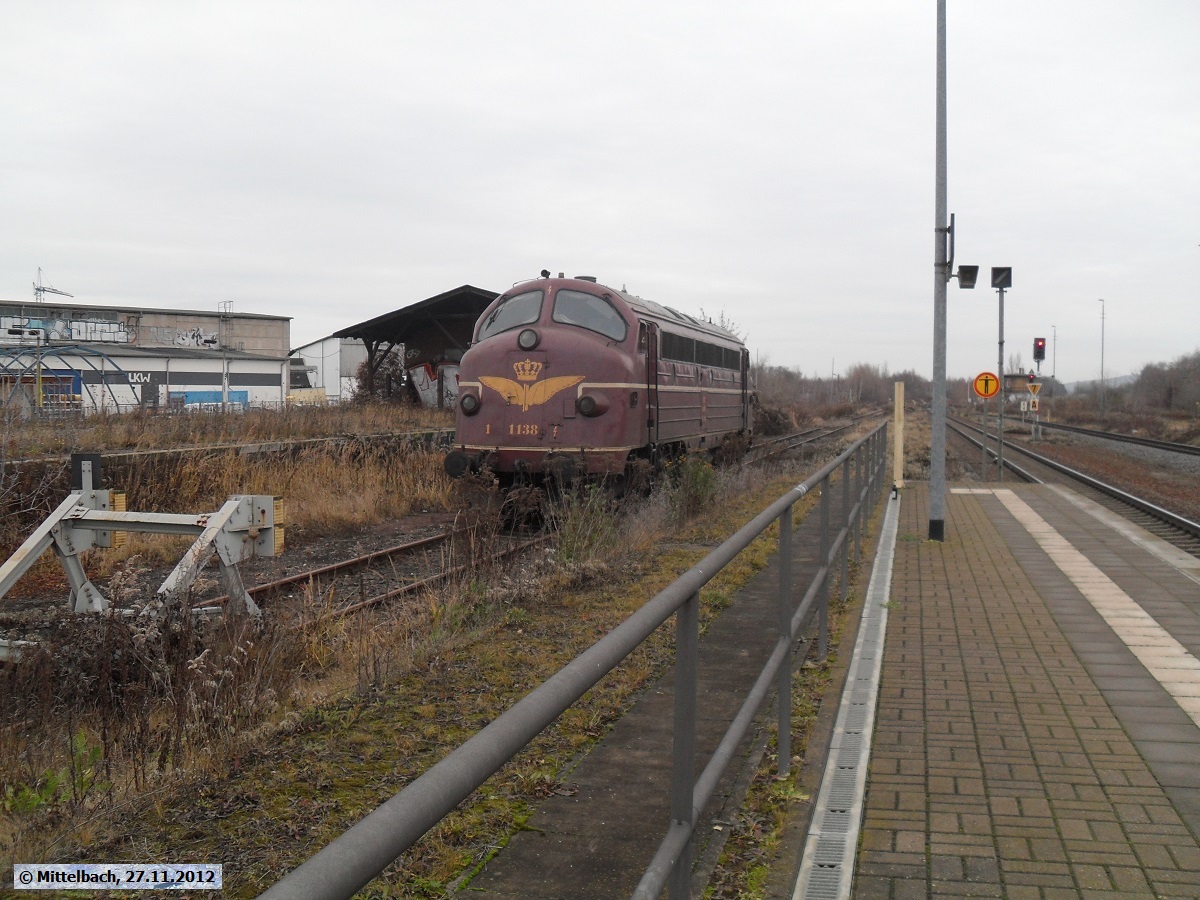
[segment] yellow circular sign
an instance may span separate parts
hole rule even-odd
[[[973,388],[977,395],[985,399],[993,397],[999,392],[1000,386],[999,378],[995,374],[988,372],[983,372],[976,376],[973,383]]]

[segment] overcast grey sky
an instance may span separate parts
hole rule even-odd
[[[862,362],[932,374],[935,0],[807,2],[423,2],[86,2],[5,0],[0,13],[0,298],[30,300],[37,272],[82,303],[209,309],[230,300],[237,311],[291,315],[294,345],[466,283],[499,291],[544,269],[587,275],[686,311],[728,314],[769,362],[823,375]],[[1106,375],[1123,374],[1200,350],[1200,3],[1182,0],[949,0],[949,209],[957,214],[957,262],[981,264],[982,286],[970,293],[949,285],[948,372],[954,378],[996,367],[997,298],[986,282],[990,266],[1013,266],[1015,287],[1005,296],[1006,352],[1030,365],[1032,338],[1045,335],[1060,381],[1099,377],[1103,297]]]

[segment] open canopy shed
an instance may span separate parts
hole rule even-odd
[[[469,345],[475,323],[489,304],[499,295],[495,292],[468,285],[464,285],[411,305],[335,332],[333,337],[361,339],[367,349],[367,370],[368,388],[373,392],[375,385],[375,376],[393,348],[404,345],[404,367],[410,371],[420,365],[435,370],[445,363],[457,363]]]

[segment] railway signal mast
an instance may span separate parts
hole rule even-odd
[[[1012,288],[1012,267],[991,267],[992,288],[998,289],[999,301],[998,375],[1001,387],[999,400],[998,429],[998,449],[997,458],[998,480],[1003,482],[1004,411],[1005,389],[1003,357],[1004,353],[1004,291]]]
[[[1033,414],[1032,438],[1035,440],[1040,439],[1040,415],[1038,394],[1042,383],[1036,381],[1031,371],[1030,376],[1029,390],[1031,395],[1029,406]],[[1046,352],[1046,339],[1042,337],[1035,337],[1033,345],[1033,358],[1037,366],[1038,375],[1040,376],[1040,367],[1045,358]]]

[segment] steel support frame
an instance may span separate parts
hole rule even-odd
[[[59,505],[0,567],[0,599],[32,567],[46,550],[52,548],[67,574],[71,590],[69,602],[74,612],[99,612],[108,608],[108,600],[88,579],[78,558],[79,553],[97,544],[97,537],[93,532],[76,530],[68,521],[68,517],[78,510],[86,511],[107,508],[110,499],[107,491],[72,492]]]
[[[71,587],[70,606],[74,612],[104,612],[112,604],[87,577],[78,554],[95,546],[110,547],[112,532],[125,532],[198,535],[195,542],[157,592],[158,603],[179,602],[207,562],[215,552],[228,595],[241,601],[246,611],[257,616],[259,610],[245,589],[236,565],[254,556],[274,556],[274,497],[249,495],[231,497],[216,513],[180,514],[112,511],[111,494],[108,490],[72,491],[0,568],[0,599],[27,572],[47,549],[53,549],[64,569]]]

